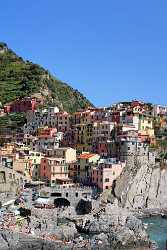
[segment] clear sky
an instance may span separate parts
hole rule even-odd
[[[97,106],[105,106],[115,102],[123,100],[140,99],[147,101],[156,103],[167,104],[167,0],[54,0],[6,0],[0,2],[0,40],[7,43],[17,53],[24,58],[40,64],[45,67],[58,78],[69,83],[73,87],[79,90]]]

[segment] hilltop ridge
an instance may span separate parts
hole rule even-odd
[[[73,112],[79,109],[85,108],[89,106],[93,106],[93,104],[77,90],[73,89],[72,87],[65,83],[57,79],[49,73],[49,71],[40,66],[29,61],[25,61],[22,57],[20,57],[11,50],[6,43],[0,43],[0,102],[3,104],[16,100],[18,98],[22,98],[26,96],[30,96],[44,99],[46,105],[56,105],[61,109],[69,112]]]

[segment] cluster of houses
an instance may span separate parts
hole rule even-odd
[[[138,101],[116,103],[112,107],[104,108],[97,108],[91,107],[71,114],[64,111],[60,111],[58,107],[49,107],[46,109],[35,109],[35,99],[26,98],[26,100],[20,102],[21,108],[18,103],[13,106],[16,110],[8,105],[4,106],[4,112],[26,112],[27,122],[24,126],[22,133],[19,133],[12,142],[3,144],[0,150],[0,165],[4,167],[11,168],[31,180],[37,181],[38,180],[43,181],[48,185],[54,186],[58,184],[65,185],[72,185],[76,183],[87,185],[96,185],[101,191],[111,188],[115,179],[121,174],[126,165],[126,161],[129,154],[133,154],[149,155],[149,147],[154,147],[167,136],[167,107],[145,103]],[[1,181],[5,181],[2,177],[0,175]]]

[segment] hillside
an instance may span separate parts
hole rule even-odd
[[[40,66],[31,62],[23,60],[22,58],[18,56],[4,43],[0,43],[0,103],[4,104],[14,100],[20,98],[27,96],[34,96],[45,99],[45,105],[52,104],[57,105],[60,109],[65,110],[69,112],[73,112],[79,109],[87,107],[92,105],[79,91],[75,90],[67,84],[57,79],[53,76],[46,70]]]

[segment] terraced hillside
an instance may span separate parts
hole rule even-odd
[[[0,101],[2,105],[18,98],[21,98],[27,96],[36,96],[45,100],[45,105],[52,104],[57,105],[60,109],[65,110],[69,112],[73,112],[79,109],[87,107],[92,105],[79,91],[75,90],[67,84],[57,79],[53,76],[46,70],[40,66],[31,62],[23,60],[22,58],[18,56],[4,43],[0,43]]]

